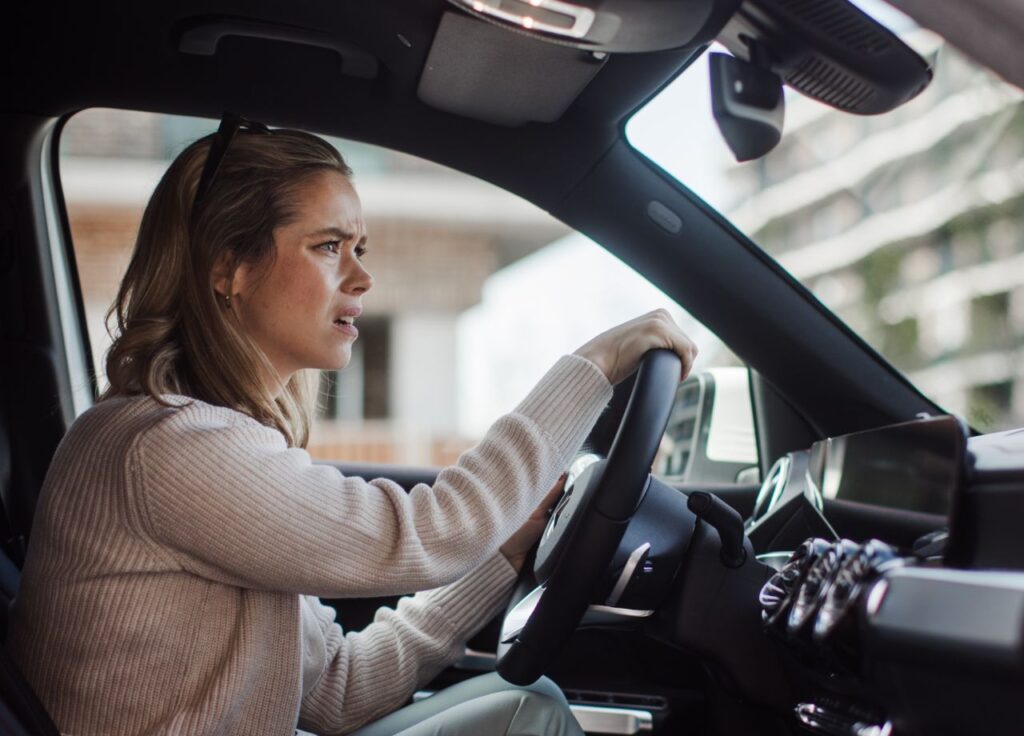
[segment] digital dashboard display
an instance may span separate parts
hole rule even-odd
[[[941,515],[948,514],[953,492],[959,486],[966,443],[966,431],[955,417],[946,416],[914,421],[822,440],[812,445],[807,474],[825,499],[836,499]]]

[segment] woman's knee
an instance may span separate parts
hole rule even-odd
[[[560,687],[552,680],[545,676],[543,676],[535,682],[529,685],[523,687],[533,692],[547,696],[556,700],[563,704],[567,704],[567,701]]]
[[[556,691],[552,696],[537,689],[539,682],[516,691],[508,691],[507,695],[512,695],[518,699],[518,705],[506,732],[507,736],[584,736],[563,695],[551,681],[547,679],[547,685],[541,686],[545,689],[552,687]]]
[[[523,686],[515,685],[506,681],[497,672],[492,672],[465,681],[449,689],[450,693],[464,699],[471,697],[478,697],[490,693],[506,691],[519,691],[526,690],[550,697],[562,703],[567,703],[564,695],[558,685],[548,677],[543,676],[533,683]]]

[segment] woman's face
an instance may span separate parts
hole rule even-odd
[[[265,353],[276,370],[282,386],[298,370],[308,368],[337,370],[345,367],[351,359],[351,348],[359,332],[353,324],[362,311],[361,298],[373,286],[373,279],[360,260],[365,251],[366,231],[359,198],[347,178],[335,172],[325,172],[307,181],[295,194],[296,219],[274,231],[275,256],[269,269],[238,267],[231,285],[231,304],[247,333]]]

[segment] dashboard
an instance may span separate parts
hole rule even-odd
[[[765,478],[745,528],[760,561],[774,571],[759,590],[762,627],[783,653],[794,692],[793,712],[804,733],[831,735],[884,736],[907,733],[1024,733],[1017,703],[1024,681],[1024,570],[1019,531],[1024,512],[1024,430],[967,439],[966,429],[953,417],[940,417],[824,440],[803,451],[790,453],[778,460]],[[917,535],[911,543],[840,537],[829,518],[829,503],[849,503],[866,513],[884,513],[910,522]]]
[[[778,460],[767,474],[756,499],[753,512],[744,529],[757,551],[791,550],[808,537],[839,538],[824,512],[826,502],[850,503],[920,516],[925,525],[940,526],[945,524],[954,498],[963,484],[967,438],[966,428],[954,417],[944,415],[818,441],[807,450],[789,453]]]

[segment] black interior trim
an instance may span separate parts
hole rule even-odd
[[[805,416],[800,414],[758,371],[749,370],[751,396],[758,453],[762,479],[766,477],[774,462],[788,453],[806,449],[816,441],[825,437],[824,431],[814,427]]]
[[[862,543],[874,537],[909,552],[915,540],[924,535],[947,526],[949,522],[945,516],[883,507],[836,499],[823,499],[823,513],[840,537]]]
[[[653,174],[649,161],[621,141],[552,214],[594,239],[661,288],[723,340],[743,360],[766,376],[799,411],[813,418],[825,434],[836,435],[911,419],[921,412],[942,413],[825,308],[775,262],[679,186]],[[679,235],[671,235],[645,218],[647,204],[658,200],[681,217],[685,226]],[[758,321],[740,319],[739,314],[761,313]],[[602,211],[608,215],[596,223],[592,212]],[[664,253],[675,252],[679,256],[667,262]],[[818,376],[830,376],[827,384],[818,380]],[[744,283],[742,291],[731,288],[737,283]]]

